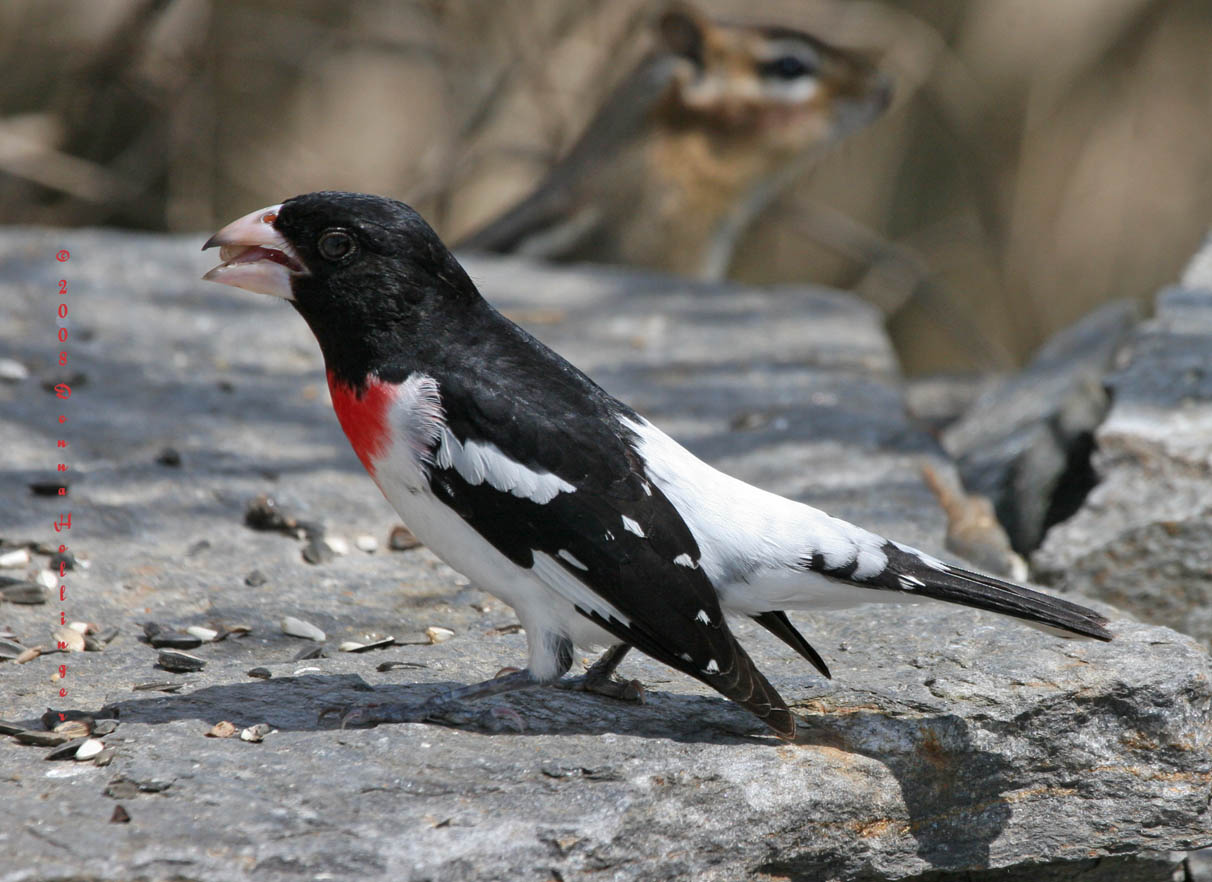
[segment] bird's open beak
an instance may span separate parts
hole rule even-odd
[[[274,226],[281,204],[252,212],[224,227],[205,243],[203,250],[218,246],[223,263],[206,273],[202,279],[290,300],[293,298],[291,283],[292,276],[307,273],[306,269],[289,244]]]

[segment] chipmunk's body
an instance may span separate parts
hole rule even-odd
[[[463,241],[459,248],[527,254],[548,259],[627,263],[703,278],[720,278],[727,270],[736,240],[757,214],[804,169],[816,151],[875,117],[887,106],[891,90],[886,79],[869,63],[800,32],[782,28],[719,24],[684,8],[664,14],[660,26],[663,50],[644,61],[612,95],[567,156],[553,168],[529,197]]]

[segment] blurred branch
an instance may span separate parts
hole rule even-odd
[[[135,185],[96,163],[66,154],[32,133],[29,117],[0,119],[0,171],[87,202],[104,203],[131,195],[138,189]]]

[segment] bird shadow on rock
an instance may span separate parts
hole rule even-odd
[[[991,844],[1003,833],[1012,813],[1003,793],[1022,788],[1016,767],[1005,756],[981,749],[972,738],[968,721],[956,714],[887,708],[881,700],[869,709],[834,708],[799,716],[800,728],[795,744],[821,746],[868,757],[882,764],[897,780],[908,817],[887,817],[885,812],[860,823],[859,836],[876,835],[889,831],[909,834],[917,843],[917,856],[942,873],[940,879],[988,866]],[[798,882],[825,878],[844,870],[852,873],[856,868],[838,866],[839,854],[827,849],[818,854],[810,852],[773,861],[761,867],[764,872]]]
[[[426,725],[507,736],[616,734],[691,743],[742,744],[782,743],[744,710],[720,697],[648,691],[645,705],[632,704],[598,696],[547,688],[522,691],[471,702],[459,703],[448,717],[425,721]],[[340,729],[339,714],[327,714],[370,704],[418,704],[437,693],[463,684],[453,682],[394,684],[371,687],[357,674],[316,674],[202,687],[186,694],[158,694],[118,700],[105,706],[116,711],[123,723],[165,724],[185,719],[197,719],[211,724],[223,719],[243,727],[265,722],[282,731],[327,731]],[[489,711],[507,707],[506,713],[496,716]]]

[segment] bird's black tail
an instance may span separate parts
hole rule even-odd
[[[996,612],[1108,642],[1114,636],[1106,629],[1107,619],[1089,608],[985,575],[945,564],[938,565],[932,559],[889,541],[881,550],[888,556],[888,564],[882,572],[865,584]]]

